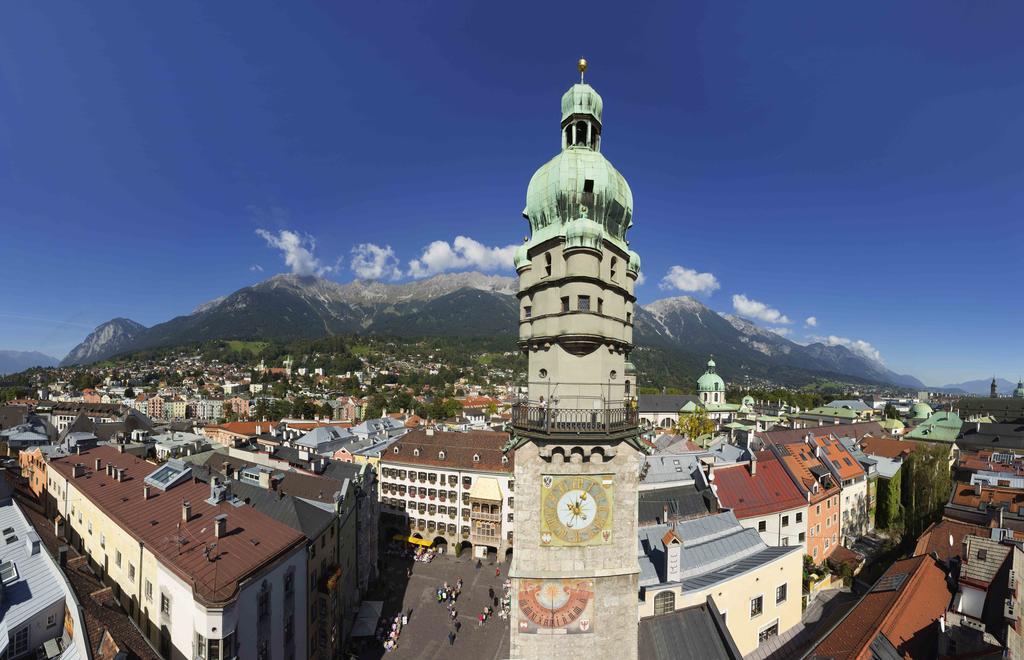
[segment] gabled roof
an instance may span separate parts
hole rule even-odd
[[[769,452],[757,452],[756,468],[752,474],[750,464],[716,468],[714,472],[714,482],[717,486],[717,495],[723,507],[732,509],[738,519],[757,517],[807,506],[807,501],[797,488],[779,461]]]
[[[225,603],[234,598],[241,582],[278,558],[290,554],[304,539],[299,533],[250,508],[233,506],[229,503],[211,504],[207,502],[210,492],[209,486],[189,479],[164,492],[154,490],[146,501],[143,494],[144,479],[154,471],[154,465],[109,446],[102,445],[75,455],[53,459],[49,465],[129,534],[141,542],[167,566],[192,586],[197,599],[207,604]],[[222,512],[228,514],[228,535],[214,539],[211,521]],[[125,470],[123,482],[94,468],[95,458]],[[191,502],[191,518],[187,523],[182,521],[182,500]],[[206,552],[215,539],[217,560],[210,562]],[[83,475],[76,477],[72,475],[76,463],[84,464]]]
[[[640,394],[637,399],[637,409],[639,414],[648,413],[676,413],[688,402],[700,403],[700,398],[690,395]]]
[[[815,647],[809,657],[836,660],[855,660],[870,656],[868,650],[879,635],[883,635],[899,653],[901,657],[924,658],[937,657],[938,620],[945,612],[951,600],[951,594],[947,588],[945,571],[937,561],[926,554],[895,562],[838,625]]]
[[[741,660],[742,656],[710,596],[707,603],[676,610],[669,613],[641,619],[639,625],[639,657],[645,660]]]
[[[821,448],[824,455],[830,462],[842,480],[853,479],[865,476],[865,471],[857,460],[843,444],[833,436],[818,436],[814,438],[815,443]]]
[[[862,449],[867,455],[878,456],[891,459],[900,458],[904,458],[910,454],[918,444],[911,440],[902,440],[884,437],[870,436],[866,436],[861,438],[860,442]]]

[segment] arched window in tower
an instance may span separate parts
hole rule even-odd
[[[656,615],[667,614],[675,611],[675,594],[671,591],[662,591],[655,596],[654,603],[654,614]]]
[[[584,121],[578,121],[576,124],[576,138],[575,145],[589,146],[588,137],[588,124]]]
[[[629,396],[631,393],[631,383],[628,379],[624,383],[624,391],[626,396]]]

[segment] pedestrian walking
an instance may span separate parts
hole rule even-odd
[[[449,646],[453,646],[455,639],[456,635],[454,631],[449,631],[448,636]]]
[[[496,577],[500,577],[500,567],[497,567],[495,570],[495,575]]]
[[[407,567],[406,572],[407,578],[411,578],[412,573],[412,569],[411,567]]]
[[[461,621],[460,621],[456,619],[455,624],[454,622],[455,632],[459,632],[461,628]]]

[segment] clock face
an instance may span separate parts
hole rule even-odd
[[[543,475],[542,480],[541,507],[541,544],[546,546],[557,545],[592,545],[608,543],[611,539],[612,505],[612,479],[610,475]]]
[[[565,634],[588,633],[592,631],[593,604],[594,598],[594,579],[567,579],[523,579],[518,581],[517,600],[520,613],[518,627],[520,632],[535,634]]]

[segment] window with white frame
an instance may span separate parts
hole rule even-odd
[[[759,616],[763,613],[763,596],[760,595],[750,599],[750,617],[751,619],[755,618]]]

